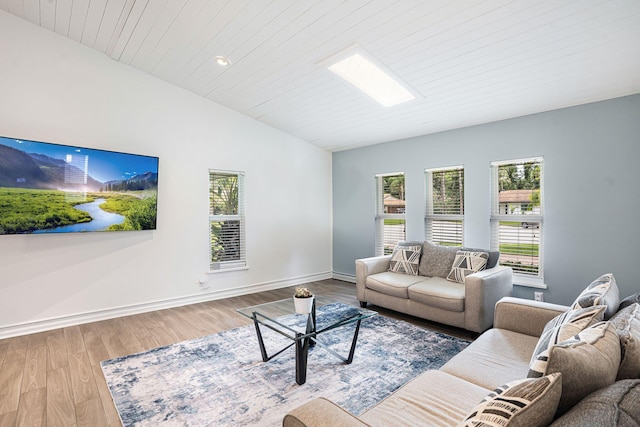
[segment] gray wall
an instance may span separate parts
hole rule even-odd
[[[544,251],[545,301],[570,304],[582,289],[602,273],[613,272],[624,297],[640,290],[640,277],[635,256],[640,237],[640,95],[626,97],[419,137],[333,153],[333,205],[334,215],[333,264],[335,274],[355,275],[354,259],[374,255],[374,174],[404,171],[407,190],[407,240],[424,240],[425,168],[465,165],[465,246],[489,247],[489,166],[491,161],[545,156],[545,204]],[[513,292],[517,297],[532,298],[534,289],[517,286]]]

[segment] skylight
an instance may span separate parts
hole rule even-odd
[[[415,99],[415,96],[395,79],[387,72],[367,58],[360,52],[356,52],[343,59],[328,66],[328,69],[335,73],[374,99],[382,105],[388,107],[409,101]]]

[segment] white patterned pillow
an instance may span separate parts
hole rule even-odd
[[[420,259],[420,257],[422,246],[396,246],[392,255],[390,263],[389,271],[413,275],[418,275],[418,270]]]
[[[517,380],[504,385],[496,389],[482,400],[472,411],[460,426],[465,427],[486,427],[525,426],[529,427],[546,426],[552,422],[561,396],[562,388],[561,374],[555,373],[541,378]]]
[[[485,269],[488,261],[488,252],[483,252],[457,251],[453,264],[447,279],[448,280],[460,283],[464,283],[466,276],[468,275]]]
[[[640,304],[635,303],[621,310],[612,317],[611,321],[614,325],[619,337],[621,346],[621,361],[616,380],[640,378]]]
[[[603,321],[590,326],[576,335],[562,342],[552,346],[538,355],[529,372],[528,377],[536,377],[548,375],[558,372],[562,374],[562,394],[558,407],[557,416],[561,415],[588,395],[615,382],[620,362],[620,341],[612,322]]]
[[[538,361],[538,356],[549,348],[574,336],[583,330],[592,325],[603,320],[603,314],[606,306],[593,306],[575,310],[570,310],[555,317],[546,324],[532,355],[530,362],[530,366],[529,377],[537,376],[541,376],[544,369],[545,360]]]
[[[619,296],[619,291],[613,274],[609,273],[601,276],[593,281],[575,300],[571,307],[573,309],[577,309],[597,305],[606,305],[607,308],[603,317],[608,320],[618,309],[620,303]]]

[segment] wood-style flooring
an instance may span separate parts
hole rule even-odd
[[[291,297],[293,293],[293,287],[118,318],[0,340],[0,427],[26,426],[71,427],[89,426],[93,427],[121,425],[99,365],[100,361],[143,351],[219,332],[252,323],[249,319],[235,312],[238,308]],[[338,301],[357,305],[354,284],[336,280],[323,280],[305,285],[314,293],[328,296]],[[381,314],[410,322],[426,328],[468,339],[474,338],[471,333],[407,316],[374,306],[369,306]],[[257,344],[255,353],[259,355]]]

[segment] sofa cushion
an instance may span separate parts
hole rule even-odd
[[[472,411],[461,425],[465,427],[476,427],[480,426],[495,427],[515,426],[529,427],[546,426],[552,421],[559,402],[562,390],[561,374],[555,373],[544,377],[532,379],[523,379],[508,383],[496,389],[482,400]]]
[[[498,263],[500,256],[500,251],[492,251],[483,249],[462,247],[459,250],[471,252],[488,252],[488,259],[486,269],[490,269],[495,267]]]
[[[425,240],[423,247],[423,252],[419,267],[419,274],[425,276],[446,278],[449,273],[459,247],[451,247],[432,244],[431,242]]]
[[[409,298],[408,291],[408,287],[425,279],[424,277],[415,276],[387,271],[367,276],[366,281],[366,288],[372,289],[387,295],[408,299]]]
[[[611,320],[615,327],[620,339],[621,349],[621,361],[617,376],[617,380],[628,379],[635,379],[640,378],[640,304],[634,303],[615,314]]]
[[[488,253],[484,252],[477,252],[457,251],[454,261],[449,274],[448,273],[447,280],[448,280],[460,283],[464,283],[466,276],[473,273],[484,270],[487,264]]]
[[[412,285],[408,289],[408,294],[410,299],[427,305],[451,311],[460,312],[464,312],[465,292],[465,288],[463,284],[453,283],[439,277],[432,277]]]
[[[450,426],[458,424],[481,399],[489,393],[490,389],[482,388],[438,370],[430,370],[420,375],[400,388],[390,396],[361,415],[360,420],[372,426]]]
[[[640,304],[640,292],[633,294],[623,299],[620,303],[618,310],[619,311],[635,303],[636,303]]]
[[[620,346],[618,336],[612,323],[608,322],[600,322],[584,330],[577,335],[563,342],[553,346],[539,355],[534,362],[529,373],[528,377],[539,377],[558,372],[562,373],[562,394],[558,408],[558,415],[562,414],[592,392],[612,384],[615,380],[620,362]]]
[[[593,281],[575,300],[571,307],[573,309],[577,309],[597,305],[607,305],[604,317],[606,319],[610,318],[618,309],[620,303],[619,298],[619,291],[613,274],[609,273],[601,276]]]
[[[600,426],[637,427],[640,423],[640,379],[618,381],[609,386],[591,394],[579,402],[568,412],[554,422],[551,427]]]
[[[422,246],[397,246],[394,250],[390,262],[389,271],[413,275],[418,275],[418,270]]]
[[[486,331],[475,340],[463,351],[455,356],[442,366],[441,370],[472,383],[488,389],[494,389],[502,384],[526,377],[529,369],[529,362],[531,354],[537,343],[537,337],[527,335],[507,330],[494,328]]]
[[[594,324],[603,320],[603,314],[606,306],[594,306],[576,310],[570,310],[555,317],[546,324],[535,349],[531,357],[530,364],[533,364],[541,353],[547,350],[552,346],[564,341],[579,333],[581,331]],[[544,363],[544,359],[542,361],[538,363]]]

